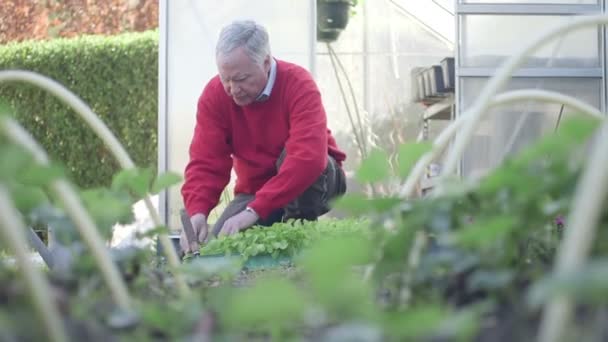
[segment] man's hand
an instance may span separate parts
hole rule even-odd
[[[242,230],[251,226],[259,219],[259,216],[254,212],[250,210],[244,210],[240,212],[227,220],[226,220],[219,234],[230,235],[235,234]]]
[[[208,235],[209,227],[207,223],[207,219],[204,214],[196,214],[191,218],[191,222],[194,229],[195,235],[197,236],[199,244],[207,241]]]
[[[200,244],[206,241],[208,234],[208,226],[206,218],[204,214],[199,213],[194,215],[190,219],[190,223],[191,223],[194,235],[194,241],[189,241],[187,236],[183,228],[180,237],[180,246],[184,252],[192,252],[196,251],[200,248]]]

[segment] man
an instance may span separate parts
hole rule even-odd
[[[310,74],[303,68],[287,62],[274,59],[270,53],[268,34],[264,28],[252,21],[237,21],[222,29],[216,48],[216,60],[219,74],[209,81],[198,101],[197,121],[190,149],[190,160],[185,171],[185,182],[182,188],[185,209],[183,221],[191,223],[196,241],[189,241],[182,230],[180,244],[184,252],[194,251],[212,234],[234,234],[256,224],[267,225],[291,218],[313,220],[329,210],[328,201],[346,191],[345,178],[341,165],[346,156],[338,147],[328,128],[320,93]],[[222,191],[229,182],[232,166],[237,176],[234,201],[230,202],[210,232],[207,220],[208,214],[217,204]]]

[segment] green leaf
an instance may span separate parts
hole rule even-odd
[[[273,248],[278,249],[284,250],[285,249],[289,246],[288,245],[287,241],[283,240],[280,241],[272,243]]]
[[[539,281],[532,286],[527,295],[527,301],[532,307],[537,308],[556,296],[566,295],[585,302],[595,304],[608,302],[608,259],[602,258],[590,262],[577,270],[559,275],[549,275]]]
[[[600,122],[596,119],[580,115],[582,116],[578,116],[569,118],[562,123],[556,132],[560,135],[568,137],[572,142],[582,142],[591,136],[591,134],[600,126]]]
[[[125,190],[140,198],[147,194],[153,176],[151,169],[131,169],[127,170],[123,170],[114,176],[112,182],[111,189],[115,191],[121,190]]]
[[[513,217],[501,216],[477,222],[455,233],[456,242],[467,247],[489,247],[509,233],[515,228],[515,220]]]
[[[23,170],[27,170],[28,167],[34,163],[32,156],[22,149],[12,145],[5,145],[0,148],[0,160],[2,161],[0,164],[0,179],[12,180],[19,176]]]
[[[236,291],[231,298],[230,311],[226,312],[225,318],[230,326],[234,329],[243,330],[247,330],[252,328],[257,329],[261,327],[272,327],[281,328],[298,321],[303,317],[304,309],[306,304],[304,298],[299,290],[292,284],[285,279],[273,278],[260,280],[253,288]]]
[[[490,302],[481,302],[476,304],[470,305],[463,309],[452,313],[446,317],[435,331],[437,336],[442,336],[447,340],[451,340],[464,342],[469,341],[473,341],[478,333],[482,319],[482,315],[490,310],[491,306]]]
[[[339,198],[333,203],[333,207],[337,209],[343,210],[356,215],[361,215],[371,213],[380,213],[387,212],[404,201],[402,199],[395,197],[386,197],[369,199],[365,195],[358,193],[349,193]]]
[[[181,182],[183,178],[179,174],[171,172],[167,172],[160,175],[156,178],[152,186],[150,191],[152,194],[156,194],[163,190]]]
[[[164,225],[162,226],[158,226],[143,233],[136,233],[136,237],[140,239],[147,238],[151,238],[156,237],[161,234],[168,234],[170,233],[169,229],[165,226]]]
[[[478,270],[474,272],[469,281],[469,288],[474,291],[481,290],[495,290],[499,289],[508,288],[515,276],[514,272],[510,270],[500,270],[494,271]]]
[[[35,187],[27,186],[17,183],[9,183],[8,185],[11,195],[12,200],[13,200],[16,207],[21,211],[25,213],[29,212],[35,208],[48,201],[48,199],[45,193],[42,189]]]
[[[387,331],[394,336],[402,338],[417,338],[429,336],[431,333],[439,328],[441,323],[449,317],[448,313],[438,305],[426,305],[428,306],[414,308],[403,312],[386,314],[384,320]]]
[[[404,144],[399,147],[398,158],[398,168],[399,176],[403,178],[407,177],[416,163],[422,155],[431,150],[433,144],[429,143],[410,143],[408,144]]]
[[[49,185],[53,181],[60,178],[64,177],[64,173],[62,167],[55,165],[32,165],[21,173],[18,178],[19,181],[26,185],[36,186],[43,187]]]
[[[362,183],[372,182],[376,182],[381,181],[387,179],[390,173],[389,157],[385,150],[375,149],[370,152],[368,157],[364,160],[362,162],[359,168],[356,173],[356,179]]]
[[[93,189],[82,192],[82,197],[86,207],[102,232],[105,236],[109,236],[112,225],[119,223],[124,224],[132,222],[134,218],[131,206],[132,202],[130,198],[125,193],[116,193],[104,188],[99,189]]]

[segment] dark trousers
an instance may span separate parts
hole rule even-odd
[[[345,193],[346,189],[346,181],[344,172],[332,156],[328,156],[328,160],[327,167],[318,179],[307,189],[299,196],[283,208],[278,209],[273,212],[265,219],[258,220],[257,225],[267,226],[290,219],[316,220],[320,216],[330,211],[329,202],[336,197]],[[252,194],[237,194],[233,200],[229,203],[213,227],[212,232],[216,237],[226,220],[244,210],[247,206],[256,197]],[[280,168],[285,157],[285,151],[283,151],[276,164],[277,170]]]

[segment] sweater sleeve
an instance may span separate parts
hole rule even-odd
[[[189,152],[190,158],[185,170],[185,181],[181,191],[187,213],[191,216],[198,213],[202,213],[208,217],[209,213],[218,203],[221,193],[229,182],[232,165],[232,160],[231,156],[232,150],[229,134],[229,128],[228,117],[214,101],[212,86],[208,85],[198,100],[196,124]]]
[[[290,119],[289,135],[285,145],[286,157],[277,174],[264,184],[262,188],[256,192],[255,197],[249,206],[255,210],[261,218],[265,218],[274,210],[284,207],[311,186],[322,173],[327,165],[327,121],[319,90],[311,77],[304,69],[286,87],[286,97]]]

